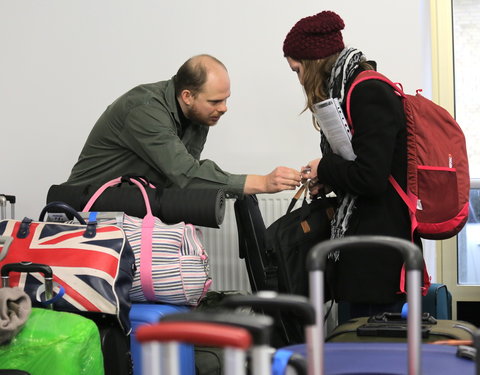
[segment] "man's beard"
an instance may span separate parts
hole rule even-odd
[[[194,123],[197,123],[206,126],[211,126],[216,125],[222,114],[220,113],[216,116],[214,117],[219,117],[217,121],[214,121],[210,118],[214,116],[208,116],[206,117],[202,115],[199,111],[197,111],[196,107],[190,107],[187,118]]]

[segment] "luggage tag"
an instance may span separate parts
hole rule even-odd
[[[112,224],[123,228],[124,218],[124,213],[122,212],[111,211],[99,212],[91,211],[93,212],[79,212],[80,215],[85,221],[90,222],[96,221],[100,224]]]

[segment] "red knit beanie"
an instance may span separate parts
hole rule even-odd
[[[331,11],[323,11],[313,16],[305,17],[297,22],[286,36],[283,46],[284,56],[292,58],[296,60],[315,60],[329,56],[344,49],[344,45],[341,31],[345,26],[343,20],[335,13]]]

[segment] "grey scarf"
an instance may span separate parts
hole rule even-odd
[[[345,87],[346,83],[352,76],[361,61],[365,61],[366,59],[362,52],[353,48],[345,48],[340,54],[333,67],[329,82],[329,95],[333,98],[337,98],[342,105],[345,98]],[[355,207],[356,196],[342,191],[336,191],[339,202],[338,208],[332,221],[331,239],[343,237],[348,228],[349,220]],[[322,133],[321,140],[321,146],[322,156],[331,152],[330,146]]]
[[[28,295],[21,289],[17,287],[12,288],[10,287],[0,288],[0,346],[8,343],[13,339],[26,323],[31,312],[31,301]]]

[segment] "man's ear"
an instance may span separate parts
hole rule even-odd
[[[192,104],[193,98],[192,92],[189,90],[186,89],[181,92],[180,96],[183,102],[188,106],[189,106]]]

